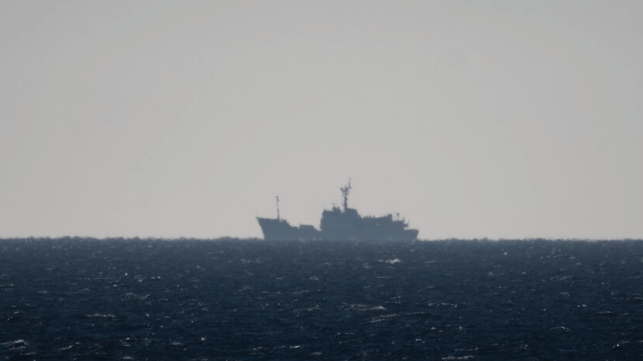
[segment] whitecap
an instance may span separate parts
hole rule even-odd
[[[475,357],[472,355],[468,355],[464,356],[451,356],[443,357],[442,360],[467,360],[472,359]]]
[[[607,310],[603,311],[598,311],[597,314],[600,315],[606,315],[611,316],[616,315],[612,312]]]
[[[96,313],[94,314],[89,314],[84,316],[91,318],[97,317],[100,318],[116,318],[116,316],[112,314],[106,314]]]
[[[0,346],[6,346],[23,345],[27,345],[27,342],[23,339],[19,339],[19,340],[4,342],[5,343],[0,343]]]
[[[382,306],[374,306],[363,304],[350,304],[345,306],[345,308],[352,310],[363,311],[373,311],[386,310],[386,308]]]
[[[377,317],[371,319],[371,323],[376,323],[384,321],[388,319],[395,318],[401,316],[398,314],[388,314],[390,315],[385,315],[378,317]]]
[[[563,326],[559,326],[557,327],[553,327],[549,329],[552,330],[561,330],[567,332],[568,332],[571,330],[567,327]]]

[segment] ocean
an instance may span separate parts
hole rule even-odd
[[[501,360],[643,360],[643,240],[598,241],[510,240],[453,240],[405,243],[385,242],[321,241],[196,240],[110,239],[63,238],[59,239],[0,239],[0,360]]]

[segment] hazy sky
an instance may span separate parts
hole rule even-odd
[[[255,216],[276,217],[274,197],[280,195],[282,216],[294,224],[319,224],[322,210],[342,201],[339,189],[351,176],[354,188],[348,203],[366,216],[400,212],[424,239],[461,238],[643,238],[643,1],[174,1],[46,1],[0,1],[0,237],[46,236],[143,237],[262,237]]]

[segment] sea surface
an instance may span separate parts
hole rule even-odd
[[[115,239],[109,240],[67,238],[59,239],[0,239],[0,360],[550,360],[643,360],[643,241],[453,240],[409,243],[336,241],[284,242],[227,239],[210,241],[188,240]]]

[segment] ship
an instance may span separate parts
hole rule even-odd
[[[350,178],[348,184],[340,189],[343,197],[343,208],[335,206],[323,211],[319,230],[312,225],[291,226],[287,220],[280,218],[279,207],[279,199],[277,195],[277,218],[268,218],[256,217],[263,233],[264,240],[337,240],[382,241],[412,241],[417,239],[418,230],[409,228],[408,223],[403,219],[399,219],[399,215],[395,217],[390,214],[378,217],[370,216],[361,216],[356,209],[348,207],[348,197],[351,187]]]

